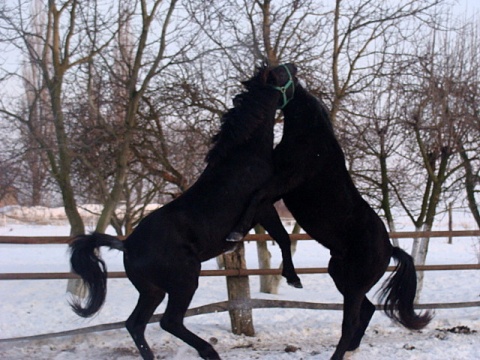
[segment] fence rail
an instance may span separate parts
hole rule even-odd
[[[389,233],[390,238],[394,238],[398,239],[403,238],[418,238],[422,237],[437,238],[460,237],[469,237],[480,236],[480,230],[457,230],[455,231],[428,231],[418,232],[414,231],[394,232]],[[67,244],[71,241],[71,237],[67,236],[41,236],[37,237],[27,236],[0,236],[0,244]],[[244,240],[247,241],[270,241],[274,239],[268,234],[247,234]],[[304,233],[302,234],[290,234],[291,241],[314,240],[310,235]]]
[[[43,280],[66,279],[74,279],[79,278],[77,275],[69,272],[54,272],[52,273],[0,273],[0,280]],[[227,276],[232,277],[262,275],[281,275],[281,269],[227,269],[225,270],[203,270],[200,272],[200,276]],[[416,269],[420,271],[461,270],[480,270],[480,264],[449,264],[447,265],[416,265]],[[317,268],[296,268],[296,272],[299,274],[324,274],[328,273],[328,269],[325,267],[321,267]],[[125,272],[108,272],[108,278],[125,278],[126,276]],[[386,271],[392,271],[396,268],[393,266],[389,266]]]
[[[390,233],[390,238],[414,238],[427,237],[434,238],[465,237],[480,236],[480,230],[464,230],[460,231],[440,231],[418,232],[394,232]],[[8,236],[0,236],[0,244],[20,244],[24,245],[33,244],[67,244],[71,241],[71,237],[65,236],[58,236],[32,237],[20,236],[16,237]],[[52,273],[0,273],[0,280],[40,280],[69,279],[78,278],[78,275],[68,272],[56,272]],[[200,276],[241,276],[264,275],[280,275],[281,269],[225,269],[223,270],[202,270]],[[420,271],[463,270],[480,270],[480,264],[444,264],[442,265],[417,265],[416,269]],[[297,268],[297,274],[323,274],[329,272],[325,266],[318,268]],[[245,237],[245,241],[269,241],[273,240],[271,236],[267,234],[250,234]],[[290,234],[291,241],[314,240],[307,234]],[[125,272],[108,272],[108,278],[122,278],[126,277]],[[396,268],[391,266],[386,271],[392,271]]]

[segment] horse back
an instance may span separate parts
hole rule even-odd
[[[273,173],[273,167],[270,149],[270,155],[261,157],[251,149],[248,151],[239,151],[228,158],[208,166],[194,184],[185,192],[177,198],[143,218],[134,231],[127,239],[127,244],[131,244],[132,251],[139,259],[149,253],[155,253],[157,258],[172,252],[172,248],[177,248],[181,251],[189,252],[204,261],[230,249],[234,244],[226,242],[225,239],[240,217],[247,205],[256,190],[260,189]]]

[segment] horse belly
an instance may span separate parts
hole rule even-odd
[[[259,160],[252,156],[249,165],[235,158],[230,162],[218,164],[213,168],[207,168],[197,181],[181,196],[145,217],[127,240],[130,260],[135,262],[134,258],[142,259],[152,253],[162,256],[166,256],[170,253],[169,248],[179,246],[191,248],[202,262],[231,249],[233,245],[225,241],[226,237],[233,228],[246,208],[254,193],[262,187],[273,173],[272,165],[263,160]]]
[[[335,206],[335,203],[329,201],[316,191],[312,191],[307,188],[298,188],[283,197],[284,203],[300,226],[311,236],[323,245],[329,249],[343,247],[345,240],[343,222],[345,218],[341,208]]]

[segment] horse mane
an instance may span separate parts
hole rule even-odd
[[[254,76],[248,80],[242,82],[246,90],[234,97],[233,102],[234,107],[229,109],[221,118],[221,124],[219,132],[213,137],[211,142],[213,146],[209,151],[205,159],[207,163],[211,163],[226,157],[230,150],[240,144],[249,140],[255,129],[261,124],[266,122],[264,116],[268,107],[272,107],[272,101],[277,100],[270,95],[275,91],[272,87],[267,86],[266,82],[268,74],[268,67],[265,65],[257,69]]]

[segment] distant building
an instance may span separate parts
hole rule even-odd
[[[2,207],[10,205],[18,205],[18,198],[17,189],[13,187],[9,187],[3,191],[0,195],[4,195],[0,198],[0,207]]]

